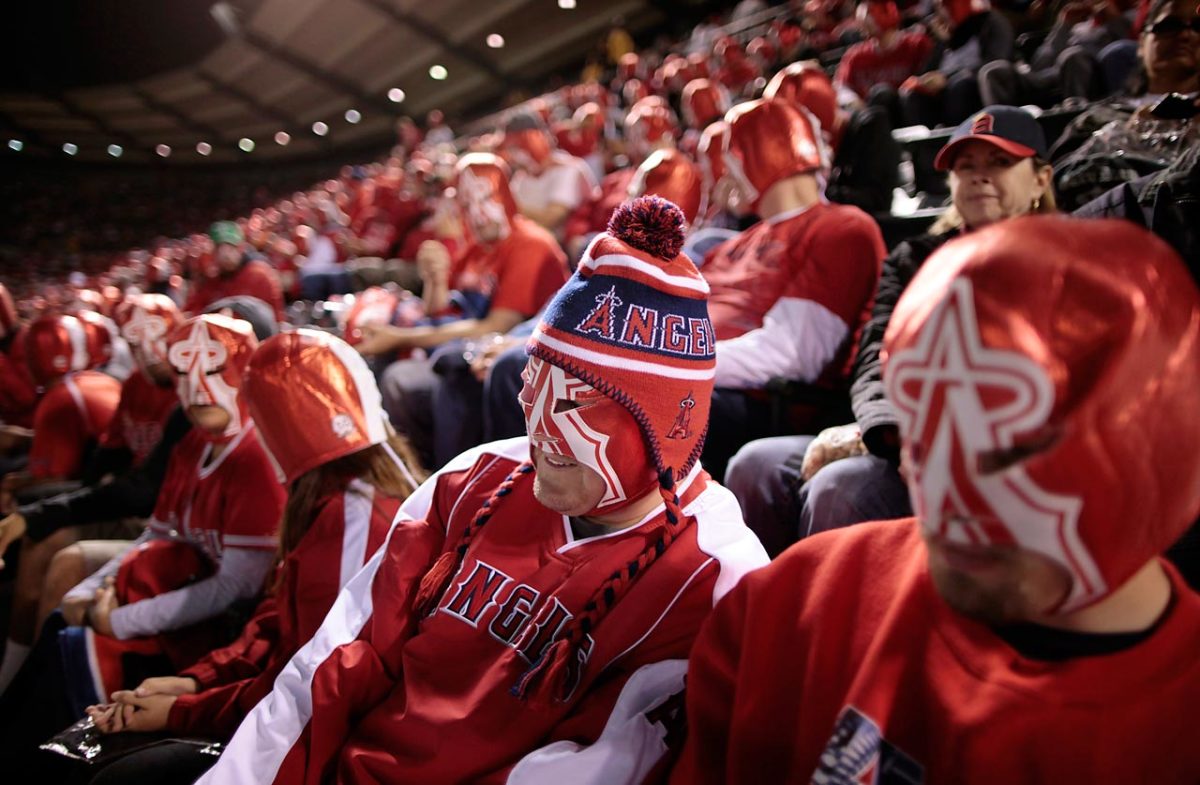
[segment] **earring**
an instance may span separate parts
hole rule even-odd
[[[1041,198],[1039,197],[1032,202],[1031,208],[1031,212],[1037,212],[1040,210],[1041,202]]]

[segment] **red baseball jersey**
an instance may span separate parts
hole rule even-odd
[[[536,314],[566,280],[569,274],[565,255],[551,234],[528,218],[519,215],[512,217],[509,235],[492,246],[472,243],[455,259],[450,272],[450,287],[488,304],[480,309],[484,313],[497,308],[513,310],[528,318]]]
[[[236,642],[212,653],[180,674],[195,678],[201,689],[197,694],[180,696],[169,713],[168,726],[174,732],[226,739],[231,736],[247,712],[271,690],[277,674],[300,647],[316,632],[340,590],[383,542],[400,506],[399,500],[376,491],[371,485],[355,480],[344,490],[327,496],[314,506],[314,520],[294,549],[287,554],[274,594],[264,602]]]
[[[1147,640],[1113,653],[1048,662],[1024,657],[986,626],[954,612],[934,589],[915,519],[861,525],[804,540],[737,587],[715,611],[695,645],[688,673],[688,738],[671,779],[673,783],[726,783],[799,782],[830,783],[1148,783],[1200,783],[1200,751],[1192,718],[1200,698],[1200,598],[1164,560],[1174,594],[1173,605]]]
[[[214,565],[219,563],[225,546],[253,549],[273,549],[277,547],[276,531],[286,495],[259,441],[252,422],[248,422],[218,458],[210,461],[213,446],[196,428],[189,431],[173,450],[150,524],[159,533],[180,537],[200,550]]]
[[[135,465],[140,463],[161,439],[163,427],[170,414],[179,404],[179,399],[174,387],[162,387],[153,383],[140,372],[133,372],[122,385],[120,399],[116,413],[101,440],[101,446],[108,448],[127,448],[133,453]]]
[[[277,271],[264,261],[255,259],[246,263],[228,277],[207,278],[199,281],[182,310],[193,315],[200,313],[211,304],[221,299],[241,295],[256,297],[273,308],[277,320],[283,320],[283,301],[282,288]]]
[[[872,87],[878,84],[885,84],[897,89],[908,77],[921,72],[933,48],[933,41],[924,33],[910,32],[901,34],[890,49],[882,49],[877,40],[868,40],[852,45],[840,62],[834,78],[836,84],[846,86],[865,101]]]
[[[771,375],[814,381],[823,375],[841,377],[848,373],[858,331],[868,319],[886,250],[879,227],[866,213],[853,206],[822,203],[768,218],[711,250],[701,270],[711,289],[708,307],[718,342],[717,386],[760,387]]]
[[[421,488],[432,497],[426,521],[399,518],[387,543],[344,590],[315,636],[282,671],[272,692],[248,715],[217,765],[200,782],[212,783],[311,782],[478,782],[581,781],[585,771],[595,782],[638,782],[663,753],[663,727],[645,715],[681,688],[684,662],[698,627],[716,601],[746,572],[765,563],[765,552],[742,522],[736,500],[698,468],[679,485],[682,507],[690,522],[675,542],[646,570],[585,639],[578,652],[581,675],[568,700],[536,711],[511,693],[514,684],[613,571],[624,567],[655,539],[663,522],[662,505],[633,528],[577,540],[566,517],[541,506],[533,496],[533,474],[522,475],[473,540],[434,613],[415,619],[412,602],[420,581],[444,547],[455,547],[466,523],[529,452],[524,437],[488,445],[461,456]]]
[[[97,371],[81,371],[64,376],[45,393],[36,408],[33,426],[34,434],[29,456],[28,469],[35,479],[74,479],[80,474],[88,445],[97,443],[108,430],[117,410],[121,394],[121,383],[112,377]]]

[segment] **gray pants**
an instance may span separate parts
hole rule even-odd
[[[1082,47],[1073,46],[1061,51],[1053,67],[1023,72],[1011,61],[993,61],[983,66],[979,73],[979,91],[984,105],[1019,105],[1034,104],[1046,108],[1063,99],[1072,97],[1091,98],[1096,92],[1096,58]]]
[[[906,487],[894,466],[884,459],[869,455],[843,459],[824,466],[807,484],[801,480],[800,470],[805,452],[814,436],[784,436],[756,440],[743,446],[730,462],[726,473],[725,484],[738,498],[747,524],[757,535],[770,556],[774,557],[798,540],[810,535],[861,522],[904,517],[912,514]]]

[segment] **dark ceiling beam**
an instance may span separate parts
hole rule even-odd
[[[369,107],[382,112],[388,116],[394,116],[398,113],[396,106],[379,96],[372,95],[353,82],[327,70],[299,55],[282,44],[272,41],[250,29],[242,29],[241,39],[263,52],[329,87],[335,92],[350,97],[361,107]]]
[[[215,127],[191,117],[177,108],[160,100],[142,88],[134,85],[131,90],[148,109],[170,117],[182,127],[201,135],[205,138],[210,138],[220,141],[229,141],[227,137]]]
[[[289,129],[298,127],[300,121],[277,107],[266,104],[250,93],[203,70],[196,70],[196,76],[213,90],[234,98],[248,106],[261,115],[281,123]]]
[[[121,143],[132,150],[139,150],[143,145],[141,140],[129,133],[113,127],[103,118],[85,109],[63,94],[46,94],[45,97],[58,102],[68,113],[91,123],[105,135]]]
[[[387,0],[361,0],[359,1],[385,15],[398,24],[407,28],[475,66],[509,89],[525,86],[524,81],[516,78],[498,65],[493,59],[474,48],[453,41],[437,27],[412,13],[402,11]]]

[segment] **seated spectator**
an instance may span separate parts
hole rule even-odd
[[[1044,135],[1039,124],[1028,112],[1012,107],[989,107],[961,125],[935,159],[937,168],[948,172],[952,208],[929,232],[900,243],[885,260],[870,318],[862,332],[851,372],[851,405],[857,422],[851,435],[836,429],[818,436],[782,436],[749,443],[731,461],[726,481],[741,503],[750,524],[773,556],[800,538],[849,524],[911,515],[908,496],[901,474],[897,415],[884,390],[881,367],[883,339],[898,299],[930,256],[948,240],[1015,216],[1056,211]]]
[[[848,112],[838,108],[834,88],[827,75],[815,63],[801,62],[789,65],[774,76],[764,91],[764,97],[787,100],[811,113],[821,124],[821,136],[832,154],[823,174],[827,179],[825,195],[830,201],[854,206],[871,213],[889,213],[891,208],[894,188],[899,185],[900,147],[893,137],[887,112],[879,107],[864,106]]]
[[[1011,61],[994,61],[984,65],[979,74],[980,97],[987,104],[1023,105],[1030,104],[1048,107],[1065,99],[1087,99],[1099,97],[1104,94],[1098,58],[1103,48],[1113,42],[1127,38],[1131,29],[1131,21],[1109,0],[1091,3],[1074,0],[1061,6],[1056,22],[1034,54],[1027,68]]]
[[[504,137],[504,151],[515,171],[511,179],[512,194],[521,213],[560,238],[566,219],[592,192],[598,186],[588,166],[584,161],[554,148],[550,135],[536,116],[527,114],[513,116],[506,126]]]
[[[507,166],[493,154],[473,153],[459,159],[456,200],[474,241],[453,261],[443,246],[435,242],[423,244],[418,259],[425,281],[423,296],[428,313],[447,317],[439,324],[405,327],[364,324],[358,350],[366,356],[413,348],[432,349],[453,340],[460,342],[443,350],[461,352],[461,341],[506,332],[537,313],[567,278],[566,259],[550,233],[518,213],[509,186]],[[413,358],[391,364],[381,379],[385,407],[397,429],[411,440],[425,464],[439,466],[456,454],[437,442],[441,435],[433,431],[431,417],[437,382],[433,361]],[[451,308],[452,295],[457,307]]]
[[[900,31],[900,11],[893,0],[864,0],[857,5],[857,16],[868,38],[851,46],[840,59],[833,81],[841,105],[853,109],[866,105],[878,107],[885,111],[892,126],[896,128],[905,124],[900,109],[898,90],[907,79],[921,72],[934,46],[933,39],[922,29]]]
[[[1012,60],[1014,33],[1011,24],[1003,15],[992,9],[989,0],[935,0],[936,15],[932,27],[936,40],[930,59],[921,73],[906,80],[901,86],[900,96],[903,113],[908,124],[928,126],[956,125],[981,106],[978,83],[978,72],[983,65],[996,60]]]
[[[0,282],[0,426],[7,427],[27,428],[31,425],[37,397],[37,391],[25,363],[16,361],[14,354],[23,326],[8,287]],[[0,471],[6,470],[0,464]],[[6,448],[0,452],[7,453]]]
[[[686,128],[680,143],[680,148],[690,155],[695,155],[702,132],[713,122],[720,121],[731,106],[731,100],[728,92],[723,85],[705,78],[698,78],[690,81],[684,86],[680,99],[681,112]]]
[[[29,498],[63,488],[60,481],[80,481],[88,455],[94,450],[114,419],[121,394],[121,382],[94,369],[108,359],[99,341],[89,341],[84,323],[74,316],[48,315],[35,320],[22,334],[23,354],[34,381],[45,390],[35,408],[27,471],[8,473],[0,483],[0,513],[6,516],[15,511],[18,491]],[[13,594],[13,608],[0,671],[0,694],[5,691],[29,653],[34,638],[41,579],[55,550],[73,540],[67,539],[52,549],[30,549],[22,560]]]
[[[1200,89],[1200,31],[1196,30],[1197,6],[1181,0],[1156,0],[1151,5],[1139,41],[1140,65],[1128,93],[1094,105],[1074,119],[1052,147],[1050,156],[1055,165],[1055,184],[1065,210],[1074,210],[1112,188],[1168,167],[1183,152],[1197,143],[1196,124],[1190,121],[1192,107],[1169,100],[1162,102],[1168,93],[1194,94]]]
[[[726,461],[747,441],[771,434],[775,427],[765,387],[775,377],[836,389],[843,386],[858,332],[868,316],[885,249],[878,225],[858,208],[825,202],[818,177],[825,162],[820,153],[821,140],[806,113],[779,97],[736,105],[726,117],[730,127],[724,162],[741,200],[763,218],[762,222],[711,250],[705,260],[702,274],[712,289],[711,310],[717,341],[717,371],[713,418],[703,455],[710,472],[723,477]],[[821,417],[820,412],[804,412],[788,425],[800,431]]]
[[[132,548],[114,558],[64,597],[62,620],[46,624],[28,665],[3,697],[0,755],[22,755],[81,714],[83,708],[118,689],[136,686],[146,676],[173,672],[186,666],[221,642],[223,626],[217,618],[235,603],[251,599],[261,591],[277,545],[275,533],[285,497],[238,391],[256,341],[248,323],[213,314],[185,321],[168,339],[168,360],[177,374],[179,399],[195,426],[174,450],[150,525]]]
[[[597,250],[553,300],[530,343],[531,358],[521,396],[529,437],[486,445],[456,459],[417,493],[431,495],[427,520],[400,517],[386,545],[347,586],[313,639],[282,671],[273,690],[244,720],[224,754],[199,783],[291,782],[320,779],[326,771],[350,780],[449,782],[491,780],[640,782],[661,757],[663,726],[644,714],[680,688],[685,658],[699,624],[719,596],[766,559],[741,522],[733,500],[697,463],[714,368],[703,281],[682,255],[682,215],[662,200],[644,199],[622,208]],[[691,325],[681,345],[658,349],[620,341],[625,312],[615,308],[618,299],[660,319]],[[446,738],[468,739],[447,755]]]
[[[190,314],[202,313],[211,302],[238,295],[253,296],[273,307],[277,321],[283,318],[283,297],[278,275],[267,263],[244,251],[244,234],[235,222],[219,220],[210,227],[209,236],[213,244],[212,256],[200,266],[201,279],[196,281],[183,310]]]
[[[300,330],[275,337],[255,350],[241,390],[264,446],[284,474],[289,491],[280,530],[281,562],[274,585],[234,644],[213,651],[178,675],[148,678],[134,690],[115,692],[112,703],[88,709],[101,731],[167,732],[180,737],[228,740],[247,711],[271,690],[276,677],[296,651],[314,635],[340,590],[384,542],[399,508],[407,517],[427,515],[429,494],[400,505],[415,488],[413,461],[403,440],[389,433],[377,388],[361,357],[328,333]],[[177,742],[168,750],[158,746],[125,758],[104,771],[104,781],[132,782],[153,774],[158,782],[192,781],[217,760],[193,743]],[[302,427],[307,423],[331,418],[340,423],[336,430]]]
[[[898,411],[917,518],[875,523],[806,540],[740,583],[716,608],[692,650],[687,681],[687,740],[671,780],[678,783],[843,782],[883,779],[906,782],[1192,783],[1200,779],[1200,749],[1179,724],[1200,697],[1200,598],[1160,555],[1200,512],[1200,421],[1193,416],[1200,373],[1200,295],[1172,250],[1151,235],[1126,223],[1037,216],[971,233],[939,250],[899,302],[886,338],[886,384]]]

